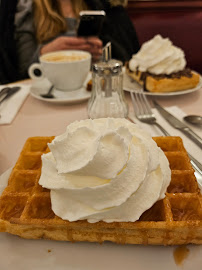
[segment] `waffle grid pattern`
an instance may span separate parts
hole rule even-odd
[[[177,137],[157,137],[153,138],[159,147],[163,150],[169,161],[172,172],[172,179],[165,198],[157,203],[143,214],[137,222],[116,222],[110,223],[100,222],[91,224],[86,221],[81,221],[71,222],[65,221],[55,215],[51,209],[50,191],[41,187],[38,183],[41,171],[41,154],[49,152],[47,144],[52,141],[54,137],[32,137],[27,140],[16,164],[9,178],[8,185],[0,198],[0,231],[18,235],[24,238],[33,239],[45,238],[49,239],[65,241],[80,241],[99,242],[110,241],[118,243],[139,244],[172,245],[187,244],[189,243],[202,244],[202,196],[200,193],[189,158],[183,145],[181,138]]]

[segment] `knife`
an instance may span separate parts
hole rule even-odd
[[[160,113],[169,124],[175,128],[180,130],[182,132],[190,139],[195,143],[202,149],[202,138],[200,137],[192,130],[186,125],[175,117],[170,113],[167,111],[155,101],[153,101],[154,105]]]

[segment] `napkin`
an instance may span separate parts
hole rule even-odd
[[[0,116],[1,114],[0,121],[0,125],[5,124],[10,124],[14,119],[18,112],[28,95],[30,90],[30,85],[20,84],[16,84],[16,86],[20,86],[21,88],[18,92],[14,94],[6,100],[1,104],[0,105]],[[0,88],[0,90],[8,85],[2,85]],[[10,85],[13,86],[15,85]]]
[[[201,163],[202,163],[202,149],[198,146],[191,140],[179,130],[172,127],[160,114],[157,109],[153,108],[152,111],[154,114],[156,118],[158,123],[172,136],[178,136],[182,138],[184,146],[189,153]],[[165,107],[165,109],[192,129],[195,133],[201,137],[202,137],[202,129],[188,124],[183,121],[183,117],[186,116],[186,113],[182,111],[179,107],[175,106],[171,106],[173,107]],[[164,135],[155,125],[151,125],[143,123],[137,120],[138,119],[134,116],[134,112],[131,111],[129,114],[129,119],[130,119],[140,126],[141,128],[146,130],[151,136],[160,136]],[[200,186],[200,187],[202,191],[202,176],[196,172],[195,174]]]

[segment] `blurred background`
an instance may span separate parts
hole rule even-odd
[[[137,34],[139,39],[140,45],[151,38],[156,34],[160,34],[164,37],[169,37],[174,44],[184,50],[187,62],[187,66],[196,71],[202,74],[202,1],[198,0],[192,0],[190,1],[186,0],[156,1],[132,0],[128,1],[127,10],[130,17],[135,26]]]

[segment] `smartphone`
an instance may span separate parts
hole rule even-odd
[[[89,36],[99,36],[100,32],[102,28],[103,22],[106,14],[104,10],[97,11],[89,10],[91,11],[85,10],[87,11],[82,11],[79,13],[80,17],[80,20],[77,32],[77,35],[80,36],[86,37]]]

